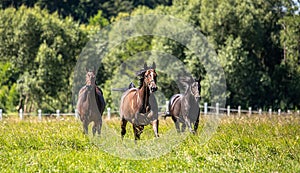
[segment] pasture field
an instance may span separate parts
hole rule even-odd
[[[91,136],[84,136],[82,133],[82,127],[80,122],[72,117],[66,117],[62,120],[50,119],[44,119],[40,123],[36,117],[28,118],[22,121],[17,118],[9,117],[3,119],[0,123],[0,172],[300,172],[300,117],[296,115],[271,116],[267,115],[259,116],[254,114],[250,117],[244,115],[240,117],[235,116],[227,117],[223,117],[221,123],[212,137],[207,143],[202,144],[198,135],[191,135],[187,133],[188,137],[177,146],[174,146],[170,152],[160,157],[146,160],[135,160],[123,159],[102,151]],[[166,131],[174,126],[170,118],[160,120],[160,133],[162,134]],[[142,140],[153,136],[151,126],[146,126],[145,131],[141,136]],[[116,131],[120,131],[120,122],[117,119],[107,122],[112,128],[116,128]],[[128,124],[126,138],[133,138],[132,127]]]

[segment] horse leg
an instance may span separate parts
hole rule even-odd
[[[140,135],[143,133],[144,125],[139,125],[141,126],[138,126],[139,133],[139,137],[140,139]]]
[[[159,120],[157,119],[158,120],[154,120],[152,123],[153,128],[155,136],[155,137],[159,137],[158,132]]]
[[[133,129],[135,140],[135,141],[139,139],[140,139],[138,134],[138,130],[137,125],[133,124]]]
[[[195,133],[193,129],[192,130],[190,120],[187,115],[184,116],[185,122],[185,123],[188,127],[188,128],[191,133]]]
[[[194,130],[196,133],[199,125],[199,123],[200,115],[199,114],[194,124]]]
[[[185,132],[186,126],[186,124],[184,123],[182,123],[181,130],[181,132]]]
[[[176,118],[175,117],[175,116],[172,116],[172,119],[175,124],[176,129],[179,134],[180,132],[179,120]]]
[[[101,135],[102,121],[102,118],[101,120],[100,118],[98,126],[96,127],[98,127],[97,131],[99,136]]]
[[[93,136],[95,136],[96,132],[97,132],[100,137],[101,132],[102,122],[101,118],[100,120],[96,121],[94,121],[93,130]]]
[[[83,121],[83,133],[87,135],[88,133],[88,122],[85,118]]]
[[[97,124],[95,120],[94,122],[94,126],[93,124],[92,131],[94,137],[96,132],[97,129],[97,125],[98,123]]]
[[[126,126],[128,121],[124,119],[122,119],[121,122],[121,136],[123,140],[125,133],[126,135]]]
[[[139,125],[133,124],[134,135],[135,137],[135,141],[138,140],[140,140],[140,136],[143,131],[144,127],[143,125]]]

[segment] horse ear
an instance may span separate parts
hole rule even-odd
[[[148,66],[147,68],[147,63],[145,61],[144,66],[144,70],[147,70]]]
[[[199,77],[198,82],[201,82],[202,78],[202,76],[200,74]]]
[[[87,73],[88,71],[87,66],[85,69]]]
[[[201,92],[201,84],[202,76],[200,74],[198,81],[198,90],[200,94]]]
[[[154,70],[156,67],[156,66],[155,62],[153,62],[152,67]]]

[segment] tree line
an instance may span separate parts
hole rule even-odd
[[[190,23],[200,30],[215,50],[225,73],[226,78],[227,90],[224,94],[227,103],[234,107],[240,105],[266,109],[270,106],[275,109],[300,109],[300,20],[297,3],[293,1],[272,0],[267,2],[262,0],[249,1],[239,0],[219,0],[215,1],[201,0],[175,0],[123,1],[46,1],[37,0],[27,1],[5,1],[0,1],[0,70],[0,107],[8,112],[16,111],[21,108],[26,111],[34,111],[39,108],[51,111],[58,109],[65,111],[72,111],[72,89],[74,68],[82,50],[95,33],[104,27],[125,17],[146,14],[155,14],[170,15]],[[192,51],[173,40],[154,36],[142,36],[130,39],[114,48],[103,60],[98,71],[97,81],[103,89],[108,106],[117,109],[112,98],[117,94],[111,91],[112,77],[117,74],[119,65],[139,52],[157,50],[171,54],[184,62],[195,77],[202,76],[201,86],[205,86],[201,92],[202,102],[210,100],[210,85],[206,70],[200,60]],[[163,74],[158,79],[167,99],[178,90],[167,76]],[[196,44],[191,37],[190,45]]]

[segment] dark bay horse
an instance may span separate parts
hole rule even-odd
[[[195,133],[197,130],[199,123],[200,110],[198,102],[200,87],[200,78],[198,82],[193,80],[194,79],[188,79],[188,81],[184,81],[182,82],[186,84],[186,90],[184,94],[176,94],[172,96],[169,102],[169,113],[165,116],[171,116],[175,124],[175,125],[177,132],[184,132],[187,125],[189,127],[188,128],[191,133]],[[182,123],[181,130],[180,127],[180,123]],[[192,124],[194,125],[194,129],[192,129]]]
[[[97,130],[99,136],[101,134],[102,120],[102,115],[104,111],[105,107],[106,104],[104,99],[102,90],[97,86],[95,81],[96,77],[95,74],[95,70],[89,71],[87,69],[86,80],[86,85],[81,88],[78,95],[77,108],[81,120],[83,124],[83,130],[84,134],[88,134],[88,126],[93,120],[94,124],[92,130],[94,136]]]
[[[135,140],[140,139],[140,136],[143,131],[145,125],[152,123],[153,129],[156,137],[158,137],[158,110],[156,102],[154,97],[152,93],[157,90],[156,81],[157,73],[156,75],[155,69],[156,65],[153,63],[152,67],[147,67],[147,64],[145,62],[144,68],[138,74],[140,77],[140,86],[137,88],[133,87],[131,84],[129,88],[122,96],[120,106],[121,130],[121,135],[123,140],[126,130],[126,126],[128,121],[132,123],[134,132]]]

